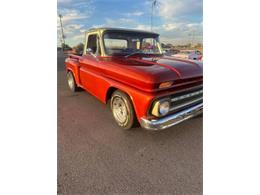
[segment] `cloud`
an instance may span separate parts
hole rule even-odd
[[[77,43],[83,42],[84,38],[84,34],[82,33],[80,34],[74,35],[72,38],[72,40],[79,42]]]
[[[80,29],[80,33],[85,33],[86,31],[86,29]]]
[[[135,27],[138,23],[134,20],[129,18],[123,18],[117,19],[105,18],[105,23],[101,24],[96,24],[91,26],[91,28],[109,27],[122,28],[131,28]]]
[[[84,26],[80,24],[69,24],[71,25],[67,25],[67,28],[74,30],[77,30],[82,28]]]
[[[139,30],[145,30],[149,31],[151,29],[150,25],[138,24],[135,28]]]
[[[108,27],[130,28],[150,31],[151,0],[146,0],[141,2],[138,8],[133,11],[129,8],[127,11],[123,12],[119,10],[115,12],[111,11],[106,14],[95,11],[95,6],[100,7],[105,10],[106,6],[100,2],[92,0],[58,0],[58,13],[64,15],[62,19],[67,42],[73,45],[83,41],[85,30],[89,28]],[[157,0],[158,2],[154,10],[154,21],[153,30],[161,35],[162,42],[175,44],[191,42],[191,40],[195,42],[202,42],[202,0]],[[59,19],[58,22],[58,35],[60,32],[60,28]],[[121,18],[117,15],[122,16]]]
[[[125,28],[130,28],[142,30],[150,30],[150,25],[141,24],[134,20],[135,19],[128,18],[124,18],[116,19],[106,18],[105,21],[105,23],[97,25],[92,25],[92,28],[108,27]]]
[[[144,15],[144,12],[140,11],[134,11],[136,12],[126,13],[122,14],[128,17],[136,16],[140,16]]]
[[[180,44],[180,43],[201,42],[202,42],[202,22],[172,22],[168,21],[170,22],[163,23],[159,25],[154,25],[153,27],[153,31],[159,33],[161,36],[161,40],[165,42]],[[125,18],[116,19],[106,18],[104,24],[100,25],[93,25],[92,28],[105,27],[115,27],[130,28],[134,29],[150,31],[152,27],[148,24],[146,24],[140,23],[133,19]]]
[[[87,24],[88,18],[90,18],[95,10],[95,6],[93,4],[94,0],[58,0],[58,15],[61,14],[62,16],[62,21],[64,29],[64,33],[66,38],[66,43],[68,43],[71,45],[75,45],[80,42],[83,41],[82,37],[84,37],[84,33]],[[57,18],[57,29],[58,39],[59,39],[61,31],[60,26],[60,21],[58,16]]]
[[[144,14],[144,12],[138,11],[136,12],[134,12],[129,15],[136,16],[140,16]]]
[[[151,31],[151,26],[150,25],[142,24],[139,24],[133,28],[135,29],[147,31]],[[153,26],[153,31],[156,32],[160,31],[161,27],[162,26]]]
[[[178,22],[180,23],[169,23],[162,25],[159,31],[161,35],[161,40],[165,42],[170,42],[176,44],[184,43],[188,43],[193,42],[193,43],[200,42],[201,44],[203,35],[202,32],[202,25],[204,25],[200,22],[196,23]]]
[[[177,24],[169,23],[165,24],[163,24],[163,28],[167,31],[170,31],[175,29],[179,26]]]
[[[177,20],[185,16],[190,15],[202,15],[202,11],[203,7],[202,4],[202,0],[158,0],[158,5],[157,9],[160,11],[158,11],[158,15],[167,20]]]
[[[101,25],[92,25],[91,28],[99,28],[107,26],[104,24],[99,24]]]
[[[155,16],[159,17],[162,21],[159,26],[157,23],[157,31],[161,36],[162,42],[169,42],[175,44],[195,42],[202,42],[203,30],[203,25],[201,21],[202,19],[202,11],[203,9],[202,4],[202,0],[157,0],[158,3],[155,9]],[[147,1],[145,5],[151,5],[151,1]]]
[[[71,35],[76,33],[81,32],[81,31],[84,26],[79,24],[69,24],[65,26],[64,29],[64,33],[66,36],[67,37],[71,36]],[[60,27],[57,29],[60,30]]]
[[[80,43],[84,43],[84,33],[79,33],[75,34],[69,35],[66,37],[66,44],[67,44],[72,47],[78,45]],[[60,43],[60,35],[58,35],[57,40],[58,38],[57,42]]]
[[[135,21],[135,20],[127,18],[123,18],[117,19],[106,18],[105,20],[105,24],[102,26],[111,27],[119,27],[128,28],[137,24]]]
[[[80,19],[81,20],[89,18],[95,10],[95,8],[93,5],[93,1],[91,0],[85,1],[87,0],[73,0],[73,3],[72,0],[58,0],[58,16],[60,13],[63,17],[62,20],[65,24],[67,23],[74,22],[74,24],[77,19],[79,23]]]
[[[76,20],[84,19],[89,18],[89,15],[87,14],[82,13],[78,10],[72,9],[62,9],[61,11],[60,9],[60,13],[62,16],[62,22],[65,24],[71,21]]]
[[[58,2],[57,0],[58,4],[66,4],[71,2],[73,0],[58,0]]]
[[[58,7],[65,7],[74,9],[76,7],[86,8],[87,6],[90,10],[91,8],[92,10],[94,1],[92,0],[60,0],[56,1],[58,2]]]

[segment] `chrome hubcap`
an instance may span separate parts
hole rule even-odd
[[[113,99],[112,108],[113,114],[115,118],[118,122],[122,124],[126,122],[128,119],[127,107],[126,107],[125,103],[121,97],[116,97]]]
[[[71,74],[69,74],[68,77],[68,84],[71,90],[72,89],[73,89],[74,82],[73,78]]]

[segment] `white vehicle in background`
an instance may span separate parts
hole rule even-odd
[[[181,50],[179,53],[171,55],[173,56],[173,57],[185,59],[200,60],[202,60],[202,53],[200,51],[196,50]]]

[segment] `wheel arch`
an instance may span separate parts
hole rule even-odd
[[[133,105],[134,106],[135,106],[134,103],[131,93],[130,93],[123,89],[119,87],[115,86],[111,86],[107,89],[105,101],[107,104],[111,98],[114,91],[119,90],[125,93],[130,98]]]
[[[110,86],[107,91],[106,95],[106,99],[105,100],[106,104],[109,103],[112,97],[112,94],[117,90],[119,90],[123,92],[128,96],[131,101],[131,103],[134,109],[135,114],[137,114],[136,106],[133,98],[131,94],[132,93],[130,93],[127,91],[119,87],[115,86]]]
[[[75,78],[75,74],[72,68],[66,68],[66,73],[71,72],[72,72],[72,73]]]
[[[114,82],[109,82],[109,84],[106,89],[105,91],[106,91],[104,95],[103,102],[107,104],[111,102],[108,100],[110,100],[114,91],[119,90],[123,92],[128,95],[129,99],[130,99],[134,109],[136,115],[138,120],[140,120],[140,118],[146,115],[147,109],[149,107],[150,103],[150,101],[153,97],[153,95],[151,94],[146,93],[136,89],[129,86],[124,85],[120,83]]]
[[[78,86],[79,86],[80,82],[79,80],[79,76],[75,68],[73,67],[67,67],[66,70],[66,74],[70,72],[72,73],[75,81]]]
[[[109,87],[106,93],[106,95],[105,102],[108,103],[112,96],[113,92],[117,90],[121,90],[121,91],[123,90],[119,89],[116,87],[110,86],[112,87]]]

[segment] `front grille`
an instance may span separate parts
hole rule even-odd
[[[173,113],[178,112],[185,109],[189,107],[203,102],[203,89],[201,85],[200,87],[198,87],[187,90],[174,94],[170,96],[171,102],[170,112],[168,113]]]
[[[175,114],[176,113],[197,105],[202,103],[203,101],[203,88],[202,84],[197,86],[180,90],[171,95],[167,96],[163,96],[159,98],[154,100],[149,110],[148,117],[154,118],[155,117],[161,118],[166,116],[159,115],[161,114],[159,113],[158,112],[159,106],[158,102],[166,100],[170,100],[170,110],[167,115]]]

